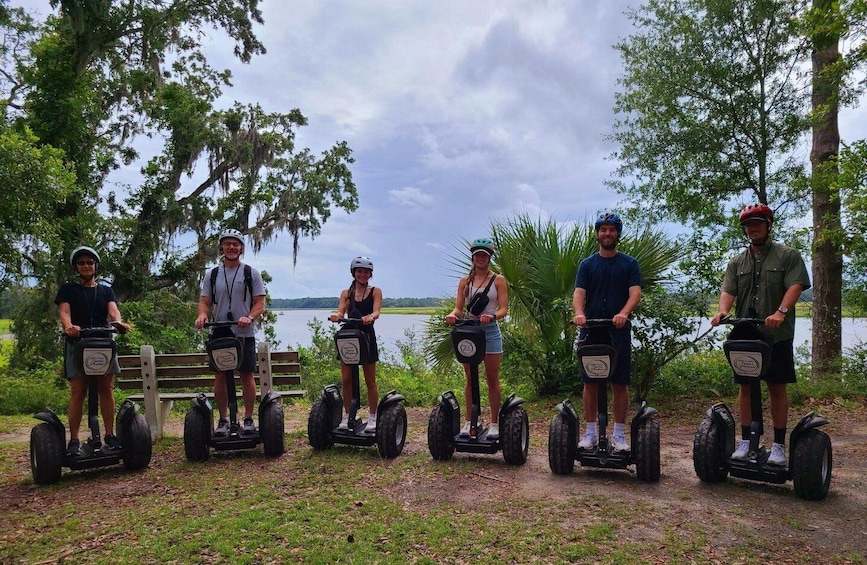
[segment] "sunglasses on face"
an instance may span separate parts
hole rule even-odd
[[[93,260],[89,261],[79,261],[76,263],[78,267],[79,266],[91,266],[95,265],[95,261],[91,261]]]

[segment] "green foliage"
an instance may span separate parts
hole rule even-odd
[[[730,397],[737,394],[738,388],[733,379],[732,371],[721,349],[684,352],[669,362],[659,370],[650,397],[666,399],[674,397],[711,398]]]
[[[8,342],[0,342],[0,413],[5,415],[35,413],[49,407],[64,414],[69,404],[69,388],[61,373],[61,363],[60,358],[45,362],[29,370],[10,370],[8,361],[12,343]]]
[[[134,330],[124,335],[118,335],[116,339],[120,355],[139,354],[141,346],[146,344],[153,346],[156,353],[183,353],[201,350],[204,339],[204,332],[195,329],[194,323],[197,315],[197,303],[180,301],[173,293],[163,290],[145,294],[140,300],[123,303],[119,307],[124,321],[132,324]]]
[[[804,164],[793,154],[808,126],[809,96],[804,95],[804,77],[795,72],[809,52],[796,23],[802,3],[797,0],[745,2],[719,2],[715,0],[652,0],[628,14],[636,32],[617,44],[625,68],[614,108],[619,116],[613,138],[621,147],[614,157],[621,163],[617,174],[635,181],[611,183],[620,192],[628,195],[647,219],[664,221],[691,220],[699,227],[726,225],[739,199],[790,206],[792,215],[806,208],[808,185],[803,182]]]

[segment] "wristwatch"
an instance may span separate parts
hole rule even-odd
[[[783,313],[786,314],[790,311],[789,310],[787,307],[781,306],[777,310]]]

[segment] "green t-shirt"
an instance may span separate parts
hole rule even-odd
[[[737,317],[755,317],[764,318],[771,315],[778,309],[787,290],[793,285],[800,284],[805,291],[811,286],[805,263],[801,255],[796,249],[770,241],[761,251],[757,257],[753,256],[749,248],[742,253],[732,258],[728,264],[722,286],[722,291],[735,296],[735,313]],[[795,317],[795,308],[791,308],[780,328],[758,328],[774,342],[784,341],[794,338]],[[750,312],[750,307],[755,308],[754,312]]]

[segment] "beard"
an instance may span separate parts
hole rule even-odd
[[[597,238],[598,243],[603,249],[608,251],[615,250],[617,246],[619,237],[612,240],[608,240],[600,238]]]

